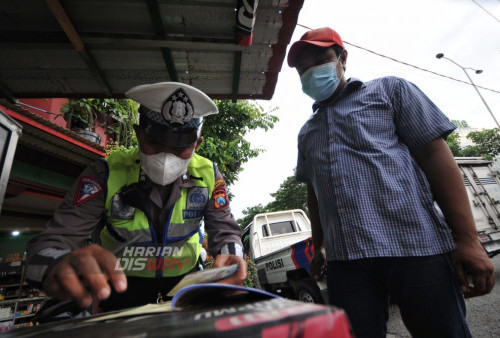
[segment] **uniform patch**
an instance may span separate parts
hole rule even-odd
[[[214,190],[218,189],[216,188],[223,186],[224,188],[226,184],[224,179],[221,178],[216,180],[214,186]]]
[[[215,190],[214,190],[212,194],[212,200],[213,198],[215,204],[215,208],[220,209],[227,207],[229,203],[228,202],[226,190],[223,188],[219,188]]]
[[[102,185],[98,182],[96,178],[87,176],[83,176],[79,181],[74,200],[74,206],[78,206],[98,196],[104,192]]]
[[[193,219],[201,217],[208,201],[208,187],[196,187],[188,189],[187,196],[186,207],[183,211],[183,219]]]

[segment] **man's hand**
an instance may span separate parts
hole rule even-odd
[[[461,285],[465,298],[468,298],[483,295],[488,293],[492,290],[495,283],[494,270],[494,266],[476,237],[467,241],[463,241],[457,240],[457,249],[451,253],[451,259],[458,279]]]
[[[48,295],[60,300],[67,300],[72,299],[82,308],[89,306],[92,301],[92,293],[100,300],[108,298],[111,292],[110,286],[108,280],[117,292],[122,292],[126,290],[127,286],[127,282],[126,277],[115,255],[108,251],[97,245],[91,245],[87,247],[73,251],[66,256],[55,266],[51,270],[48,274],[43,283],[43,289]]]
[[[320,247],[319,250],[315,248],[312,259],[311,258],[310,266],[311,274],[314,280],[319,281],[322,273],[322,271],[326,266],[326,255],[324,247]]]
[[[213,267],[221,267],[239,263],[238,270],[231,276],[218,282],[218,283],[238,285],[242,286],[247,274],[247,265],[246,261],[242,258],[236,255],[231,255],[221,254],[216,256]]]

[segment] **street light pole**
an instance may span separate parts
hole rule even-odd
[[[500,129],[500,125],[490,108],[481,94],[468,73],[467,70],[468,69],[475,71],[476,75],[482,73],[482,70],[478,70],[468,67],[464,67],[459,64],[453,60],[449,58],[445,57],[443,53],[438,53],[435,57],[439,59],[443,58],[453,63],[462,69],[466,75],[470,82],[470,83],[474,88],[484,104],[487,109],[495,122],[496,123],[498,128]]]

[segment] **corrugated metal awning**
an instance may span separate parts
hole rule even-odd
[[[271,99],[303,0],[220,0],[214,1],[192,0],[98,0],[0,1],[0,96],[14,100],[18,98],[37,97],[123,97],[124,92],[136,85],[164,81],[178,81],[190,84],[202,90],[214,98]]]

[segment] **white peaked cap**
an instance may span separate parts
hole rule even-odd
[[[162,112],[163,106],[171,96],[181,89],[191,102],[193,109],[193,114],[192,118],[197,118],[218,113],[218,109],[214,102],[204,93],[200,90],[187,84],[176,82],[159,82],[159,83],[140,85],[132,88],[125,93],[125,96],[136,101],[151,110],[158,112]]]

